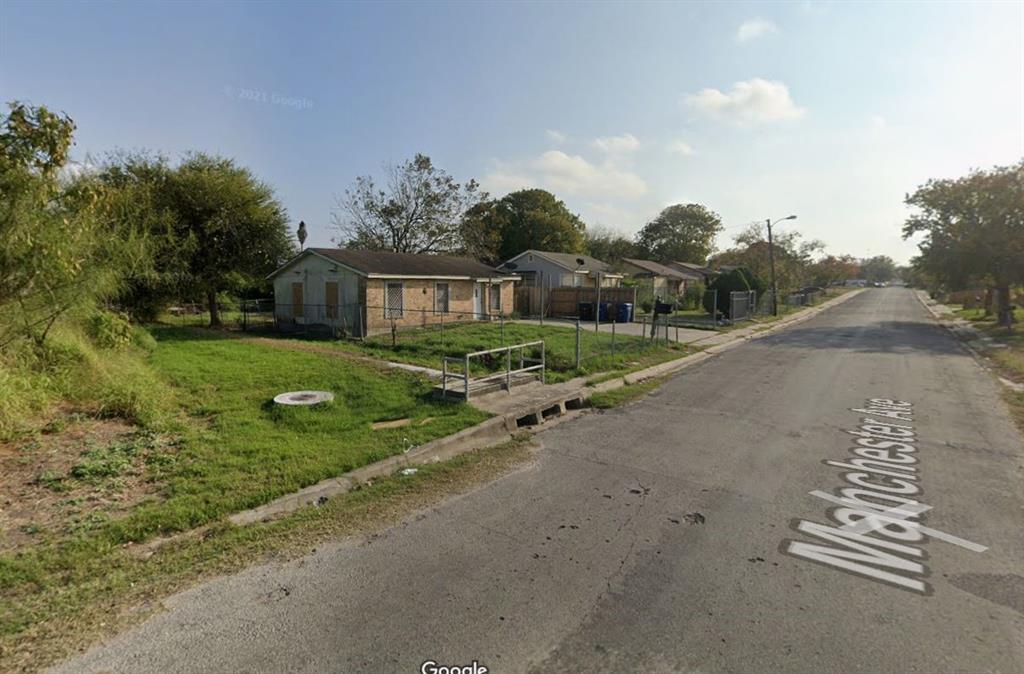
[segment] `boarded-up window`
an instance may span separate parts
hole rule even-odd
[[[336,319],[338,316],[338,303],[339,305],[338,290],[339,286],[337,281],[327,281],[325,284],[325,294],[326,314],[329,319]]]
[[[300,282],[296,282],[291,284],[292,298],[292,316],[298,318],[304,316],[303,301],[303,283]]]
[[[435,311],[441,314],[445,314],[449,313],[449,283],[437,283],[435,287]]]
[[[501,308],[501,284],[490,284],[489,301],[489,307],[491,312],[500,312]]]
[[[403,317],[403,283],[399,282],[387,282],[386,287],[386,295],[385,318],[390,319],[395,319]]]

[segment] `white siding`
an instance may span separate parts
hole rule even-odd
[[[278,318],[306,324],[326,324],[352,332],[358,327],[359,318],[357,314],[359,275],[317,255],[310,254],[301,258],[279,273],[274,279],[275,313]],[[336,318],[327,318],[325,293],[328,280],[338,282],[339,303],[341,308]],[[298,282],[303,283],[303,310],[301,316],[294,317],[292,305],[292,284]]]

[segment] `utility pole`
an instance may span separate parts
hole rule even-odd
[[[772,295],[772,312],[773,316],[778,316],[777,295],[777,289],[775,269],[772,229],[772,221],[768,218],[767,223],[771,277]]]
[[[772,298],[772,310],[773,316],[778,316],[778,306],[777,299],[778,295],[776,279],[776,275],[774,257],[774,252],[772,228],[772,219],[767,219],[767,223],[769,250],[771,276]],[[776,224],[781,221],[796,219],[796,215],[789,216],[776,220]]]
[[[599,332],[599,323],[601,291],[601,272],[597,270],[595,271],[596,277],[596,293],[595,314],[595,333]]]

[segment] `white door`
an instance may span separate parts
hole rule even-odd
[[[484,301],[485,295],[484,288],[484,284],[478,283],[474,283],[474,294],[473,298],[474,314],[474,319],[482,319],[484,316]]]

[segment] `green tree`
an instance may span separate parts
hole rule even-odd
[[[585,228],[583,221],[551,193],[541,189],[526,189],[510,193],[500,199],[483,202],[468,212],[462,227],[462,235],[467,251],[484,261],[495,265],[528,249],[533,249],[553,252],[582,253],[585,246],[584,236]]]
[[[802,236],[797,230],[789,230],[774,234],[773,239],[776,283],[781,294],[802,287],[812,275],[811,270],[814,255],[823,249],[824,244],[818,240],[802,241]],[[712,262],[713,266],[727,265],[744,267],[756,276],[769,282],[771,278],[771,255],[764,225],[756,222],[735,237],[737,246],[714,256]]]
[[[259,181],[248,169],[239,166],[231,159],[198,153],[190,156],[171,174],[166,202],[173,215],[174,245],[180,248],[183,286],[191,293],[204,296],[208,302],[212,326],[221,325],[217,304],[217,292],[237,289],[257,281],[271,272],[295,252],[288,226],[287,214],[269,186]]]
[[[427,155],[417,154],[412,160],[386,167],[387,183],[383,189],[378,187],[372,176],[362,176],[338,199],[332,220],[342,236],[341,243],[348,247],[411,253],[433,253],[454,251],[462,248],[460,229],[465,213],[487,196],[473,179],[461,185],[444,171],[434,166]]]
[[[887,282],[895,278],[897,270],[895,262],[889,257],[884,255],[881,255],[860,261],[860,270],[862,277],[871,282]]]
[[[61,179],[61,170],[67,163],[75,126],[69,116],[56,114],[44,107],[32,107],[16,102],[9,104],[9,113],[0,119],[0,347],[22,336],[43,344],[52,326],[63,316],[76,310],[96,307],[97,302],[114,294],[141,247],[140,239],[117,228],[117,223],[105,217],[108,194],[89,175]]]
[[[814,284],[821,286],[827,286],[833,283],[860,277],[860,264],[852,255],[828,255],[813,263],[809,268],[810,278]]]
[[[713,252],[715,235],[723,229],[719,215],[701,204],[690,203],[673,205],[666,208],[654,219],[646,224],[637,235],[636,247],[640,255],[661,262],[675,261],[704,263]]]
[[[586,230],[584,234],[585,250],[590,256],[613,265],[617,264],[624,258],[632,258],[637,257],[636,244],[631,239],[612,229],[603,227],[596,227]]]
[[[945,284],[953,289],[961,289],[971,283],[983,282],[994,286],[1000,324],[1009,326],[1012,322],[1010,308],[1010,287],[1024,282],[1024,161],[1014,165],[974,171],[959,179],[931,180],[906,197],[905,202],[918,210],[906,222],[903,228],[904,239],[920,233],[925,236],[919,245],[920,255],[913,262],[919,274]]]

